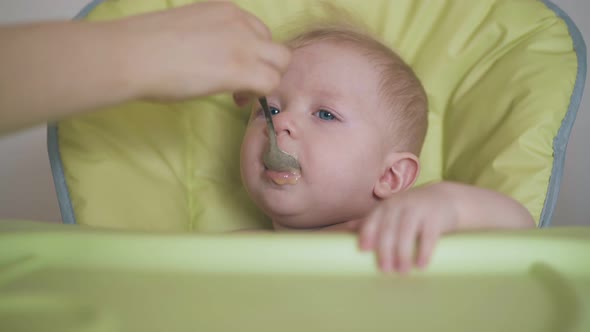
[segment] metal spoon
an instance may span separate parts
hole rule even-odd
[[[265,153],[263,157],[264,165],[269,169],[277,171],[289,171],[291,172],[300,170],[300,166],[296,158],[281,150],[277,145],[276,134],[272,120],[272,115],[265,97],[260,97],[259,101],[263,109],[268,129],[269,141],[269,148]]]

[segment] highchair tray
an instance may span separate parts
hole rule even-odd
[[[94,331],[362,331],[590,331],[590,227],[555,228],[513,232],[484,232],[449,235],[442,238],[429,267],[406,276],[384,275],[377,270],[373,254],[358,252],[355,236],[342,234],[281,234],[269,233],[195,234],[160,234],[132,231],[103,230],[67,225],[19,221],[0,222],[0,331]]]

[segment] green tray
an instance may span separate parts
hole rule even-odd
[[[431,265],[426,271],[413,273],[406,277],[382,274],[377,271],[372,254],[358,252],[353,235],[335,234],[159,234],[91,229],[77,226],[16,221],[0,222],[0,331],[81,331],[372,331],[520,331],[590,331],[590,228],[559,228],[514,232],[475,233],[446,236],[440,242]]]

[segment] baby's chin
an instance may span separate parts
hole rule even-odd
[[[333,225],[331,221],[319,216],[314,215],[307,209],[301,213],[293,214],[269,214],[273,224],[273,228],[278,231],[295,231],[318,230],[322,229],[325,227]]]
[[[283,196],[285,195],[274,195],[266,195],[259,200],[255,200],[256,205],[269,217],[273,220],[281,221],[281,223],[286,222],[288,226],[293,223],[292,221],[300,220],[306,209],[301,202],[302,201],[295,198],[290,199]]]

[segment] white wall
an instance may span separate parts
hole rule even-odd
[[[60,216],[50,171],[46,150],[45,127],[41,126],[12,135],[0,138],[0,218],[14,218],[38,220],[59,221]],[[590,226],[590,155],[586,150],[585,143],[590,140],[590,93],[587,88],[568,148],[568,155],[561,193],[554,219],[554,225],[586,224]],[[41,19],[68,18],[72,17],[90,0],[0,0],[0,23],[8,23]],[[590,13],[590,0],[554,0],[554,2],[567,12],[574,19],[590,46],[590,20],[585,19]]]
[[[590,82],[586,82],[584,95],[572,133],[570,141],[568,145],[564,176],[560,195],[554,217],[554,225],[590,225],[590,155],[587,144],[590,140],[590,91],[589,86]],[[553,0],[553,2],[562,8],[574,21],[580,30],[590,51],[590,21],[587,17],[590,13],[590,0]]]

